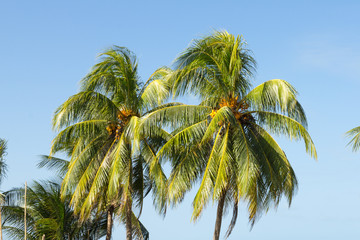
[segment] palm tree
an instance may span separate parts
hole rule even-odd
[[[6,153],[7,145],[6,141],[4,139],[0,139],[0,183],[6,175],[6,170],[7,168],[5,162],[5,157]],[[0,240],[2,240],[3,239],[2,234],[2,218],[1,220],[2,214],[3,197],[2,193],[0,196]]]
[[[172,172],[168,179],[167,190],[168,201],[174,205],[178,204],[196,182],[200,180],[200,185],[193,202],[192,220],[197,220],[210,199],[218,202],[217,214],[213,240],[219,240],[222,217],[225,208],[233,205],[233,217],[226,236],[229,236],[236,222],[238,203],[242,200],[248,202],[249,219],[253,224],[262,211],[268,209],[272,203],[277,206],[282,196],[286,196],[290,205],[297,185],[296,176],[284,152],[270,134],[283,135],[295,140],[304,139],[306,150],[312,157],[316,158],[316,151],[312,140],[306,129],[307,125],[305,113],[296,98],[297,92],[287,81],[276,79],[268,81],[252,89],[250,81],[256,66],[250,51],[245,48],[245,43],[241,36],[236,37],[226,32],[216,32],[211,35],[195,41],[175,60],[175,70],[171,75],[174,96],[192,93],[200,99],[200,105],[176,105],[154,111],[142,119],[139,129],[151,129],[154,121],[161,122],[169,121],[174,130],[172,137],[160,150],[157,155],[157,161],[170,160],[172,165]]]
[[[45,235],[45,239],[57,240],[70,239],[78,240],[82,239],[95,240],[105,236],[106,232],[106,215],[93,215],[85,221],[80,222],[78,217],[74,213],[70,205],[70,198],[68,195],[63,202],[60,197],[60,185],[55,182],[46,182],[44,183],[34,182],[33,186],[27,188],[27,203],[26,207],[27,217],[27,238],[30,240],[35,240],[39,239]],[[5,193],[5,205],[3,206],[4,222],[4,231],[10,239],[24,239],[24,224],[23,220],[24,214],[24,188],[15,188]]]
[[[352,145],[352,149],[353,151],[357,151],[359,149],[360,145],[360,127],[356,127],[346,132],[347,137],[352,139],[350,141],[348,144],[348,145]]]
[[[57,172],[58,175],[62,180],[65,175],[67,171],[69,165],[69,161],[59,158],[52,157],[44,155],[42,155],[40,160],[37,166],[40,168],[46,168],[53,171]],[[135,216],[133,213],[132,223],[135,227],[139,227],[135,229],[135,234],[138,239],[149,240],[149,233],[146,228],[138,219],[139,218],[133,217]],[[100,212],[96,215],[104,216],[106,218],[102,219],[99,219],[101,223],[105,221],[105,227],[107,228],[106,224],[107,222],[106,215],[106,211],[102,211],[104,212]],[[81,224],[82,220],[78,218],[77,218]],[[92,217],[93,219],[94,213],[92,213]],[[69,200],[69,196],[68,199],[66,200]],[[69,201],[68,204],[69,206]]]
[[[161,106],[169,93],[169,88],[164,77],[168,75],[168,70],[164,68],[157,70],[144,84],[139,80],[135,55],[126,48],[116,46],[101,54],[102,59],[81,82],[81,92],[71,97],[57,109],[53,121],[53,125],[56,130],[61,130],[53,141],[52,154],[59,152],[64,152],[70,157],[70,163],[62,184],[63,195],[72,194],[71,203],[83,220],[88,218],[95,207],[100,211],[107,208],[107,240],[111,238],[113,215],[118,214],[126,224],[126,239],[131,240],[134,231],[133,222],[134,215],[132,209],[134,202],[141,211],[144,196],[156,185],[153,189],[155,193],[165,184],[166,179],[159,163],[153,162],[149,165],[151,158],[170,135],[156,126],[148,130],[153,133],[150,137],[144,133],[135,135],[135,130],[141,118],[153,109]]]

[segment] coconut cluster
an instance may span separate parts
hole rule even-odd
[[[250,113],[247,112],[249,105],[245,100],[239,101],[238,100],[238,96],[234,97],[230,97],[229,99],[222,98],[220,101],[219,106],[220,107],[212,109],[212,112],[209,114],[211,118],[215,118],[214,117],[219,109],[226,106],[230,108],[232,111],[236,119],[242,123],[246,123],[254,120]]]
[[[114,136],[117,139],[119,139],[121,135],[122,131],[126,125],[129,121],[131,117],[135,115],[135,114],[132,110],[128,109],[124,109],[120,111],[119,112],[117,116],[117,121],[115,122],[111,122],[107,125],[106,129],[108,132],[110,136]]]

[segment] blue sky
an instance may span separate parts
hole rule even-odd
[[[19,186],[26,181],[51,178],[51,173],[35,168],[40,155],[49,153],[51,141],[55,134],[51,129],[51,118],[56,108],[70,96],[78,91],[78,83],[96,61],[96,55],[111,45],[125,46],[134,51],[139,60],[140,74],[144,80],[158,67],[171,64],[172,60],[194,39],[210,33],[214,29],[220,30],[224,29],[235,35],[243,35],[258,62],[258,69],[254,85],[270,79],[279,78],[289,81],[300,93],[299,99],[306,111],[309,123],[309,131],[318,149],[318,163],[305,154],[304,144],[279,137],[279,142],[286,152],[296,172],[299,182],[299,189],[290,209],[284,200],[277,210],[272,209],[258,221],[251,231],[247,219],[246,205],[241,205],[238,222],[230,239],[314,239],[357,239],[360,234],[360,173],[360,153],[352,153],[343,134],[360,123],[360,114],[358,108],[360,81],[360,1],[179,1],[0,1],[0,137],[8,140],[8,176],[1,186],[2,191]],[[212,237],[215,218],[215,205],[210,204],[197,223],[190,223],[192,191],[179,207],[169,211],[164,219],[153,211],[151,198],[147,199],[141,220],[149,230],[151,239],[208,239]],[[122,225],[117,224],[113,240],[124,239],[124,230]],[[230,214],[223,221],[223,234],[231,218]]]

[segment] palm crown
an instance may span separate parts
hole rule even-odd
[[[176,96],[191,92],[200,98],[201,102],[198,106],[184,105],[173,106],[155,111],[147,115],[142,123],[143,128],[150,128],[154,119],[161,122],[169,121],[174,130],[172,137],[158,152],[157,158],[171,161],[173,169],[169,178],[167,188],[168,200],[174,204],[179,203],[197,180],[201,181],[193,203],[194,209],[192,219],[196,220],[210,199],[219,202],[218,217],[220,213],[220,226],[223,208],[232,202],[234,206],[234,217],[229,230],[228,235],[236,221],[238,201],[243,200],[248,202],[250,220],[254,223],[257,216],[273,202],[276,206],[284,193],[290,203],[297,185],[295,174],[284,152],[270,134],[281,134],[293,139],[304,139],[306,151],[316,158],[316,152],[313,142],[306,129],[307,123],[303,109],[297,100],[297,92],[288,82],[278,79],[270,80],[252,89],[250,79],[255,69],[255,62],[241,37],[236,37],[226,32],[215,32],[214,34],[193,42],[175,61],[175,71],[171,73],[172,92]],[[218,239],[220,229],[218,224],[214,239]]]
[[[85,220],[95,205],[99,209],[107,208],[113,211],[117,208],[119,214],[127,224],[131,224],[132,213],[130,208],[134,199],[141,209],[143,198],[155,181],[165,182],[165,177],[159,164],[153,164],[152,170],[156,169],[156,178],[151,175],[148,164],[152,155],[163,142],[167,135],[165,131],[157,131],[158,127],[154,127],[154,131],[161,133],[151,138],[144,135],[138,136],[134,145],[134,132],[141,117],[154,108],[159,107],[168,96],[169,88],[165,80],[168,70],[163,68],[156,71],[144,85],[140,80],[137,71],[137,62],[134,54],[124,47],[114,47],[100,55],[102,59],[82,81],[80,93],[71,97],[57,109],[53,121],[55,129],[62,129],[53,141],[52,152],[65,151],[71,159],[62,186],[63,194],[72,193],[72,198],[71,202]],[[127,238],[131,239],[132,227],[127,225]]]

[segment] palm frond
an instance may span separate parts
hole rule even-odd
[[[167,68],[161,68],[157,70],[156,70],[149,79],[144,85],[140,93],[141,98],[142,102],[144,108],[148,111],[163,104],[165,100],[169,97],[170,89],[169,82],[167,79],[168,77],[171,73],[171,69]]]
[[[220,147],[222,138],[221,133],[224,127],[221,127],[217,132],[214,142],[214,144],[212,147],[211,152],[208,159],[206,168],[205,168],[203,177],[202,178],[200,186],[194,199],[193,204],[194,210],[192,216],[192,220],[196,220],[200,215],[203,209],[206,205],[213,189],[214,184],[217,171],[219,166],[218,149]]]
[[[346,133],[346,137],[351,138],[350,142],[347,144],[352,146],[352,150],[355,151],[357,151],[359,149],[360,145],[360,127],[357,127],[352,129],[347,132]]]
[[[283,80],[278,79],[274,79],[265,82],[259,85],[250,91],[242,100],[244,102],[248,102],[251,108],[262,111],[266,111],[277,112],[285,114],[290,117],[299,122],[305,127],[307,127],[306,117],[303,109],[299,102],[296,99],[297,92],[294,87],[287,82]]]
[[[188,126],[198,122],[202,120],[211,112],[211,108],[202,106],[184,105],[177,105],[173,106],[168,106],[154,111],[146,115],[142,118],[142,122],[140,123],[137,131],[139,135],[151,136],[153,135],[158,133],[157,129],[168,126],[173,129],[175,129],[181,126]]]
[[[272,112],[264,111],[257,111],[255,113],[258,117],[259,124],[262,125],[272,133],[277,134],[285,135],[291,139],[298,140],[303,139],[305,144],[306,152],[316,159],[317,157],[315,146],[309,134],[306,129],[302,124],[291,118],[284,115]]]
[[[44,167],[50,170],[55,170],[60,176],[64,176],[66,173],[68,169],[69,163],[69,161],[59,158],[53,157],[46,155],[41,155],[41,160],[38,162],[37,167],[41,168],[45,168]]]
[[[53,120],[53,127],[56,131],[64,127],[67,127],[75,123],[83,121],[99,120],[100,119],[106,121],[115,121],[117,117],[119,111],[117,105],[108,98],[103,94],[91,91],[85,91],[77,94],[71,97],[56,110]],[[88,111],[83,111],[84,107]]]
[[[235,37],[225,31],[215,31],[214,33],[198,40],[194,40],[191,45],[176,59],[174,64],[176,69],[172,78],[172,82],[174,86],[174,92],[176,96],[189,92],[194,93],[204,100],[210,95],[215,95],[232,94],[236,92],[242,95],[249,89],[250,85],[249,78],[251,78],[255,69],[256,64],[249,50],[245,48],[246,43],[241,36]]]

